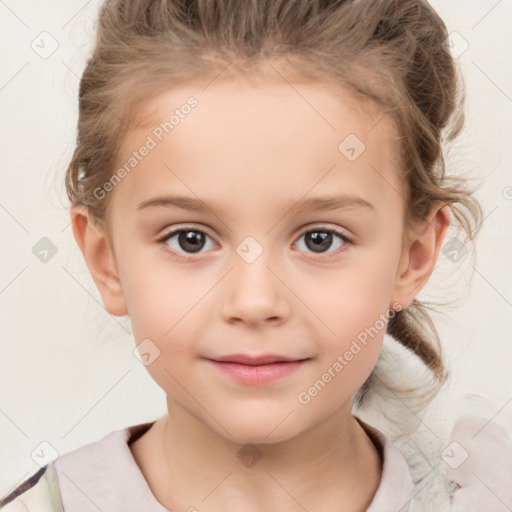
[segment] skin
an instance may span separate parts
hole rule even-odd
[[[366,510],[379,486],[382,461],[374,444],[351,414],[351,399],[376,364],[382,345],[385,327],[307,404],[299,403],[297,394],[310,388],[365,329],[374,325],[390,307],[406,308],[430,278],[449,222],[449,212],[439,204],[410,234],[411,239],[403,248],[404,188],[396,172],[397,136],[392,120],[368,104],[364,105],[344,91],[331,92],[320,84],[302,82],[299,94],[287,84],[271,82],[254,87],[240,79],[216,80],[203,91],[193,83],[150,100],[142,112],[157,125],[193,94],[199,103],[110,193],[109,225],[112,236],[92,222],[85,207],[72,208],[73,232],[109,314],[130,316],[136,344],[149,338],[161,353],[146,369],[167,395],[167,413],[130,448],[157,501],[172,510],[233,511]],[[235,353],[274,353],[308,360],[298,371],[278,381],[259,386],[237,383],[203,358]],[[288,208],[304,198],[352,194],[374,205],[372,209],[359,206],[290,214]],[[171,207],[136,209],[141,202],[163,195],[179,195],[216,203],[223,211],[194,212]],[[174,228],[202,229],[209,235],[200,253],[190,253],[174,239],[156,241]],[[313,252],[306,233],[315,229],[323,233],[326,227],[337,229],[353,241],[347,244],[335,235],[323,253]],[[366,144],[366,150],[352,163],[337,148],[350,132]],[[128,156],[143,143],[152,128],[144,127],[129,131],[121,155]],[[236,251],[247,236],[252,236],[264,252],[249,264]],[[262,458],[251,468],[242,465],[236,454],[246,443],[254,444]]]

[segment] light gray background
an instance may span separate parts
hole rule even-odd
[[[0,308],[2,332],[0,367],[0,493],[4,493],[39,469],[37,453],[50,458],[92,441],[114,429],[156,418],[165,412],[164,394],[133,355],[134,344],[127,319],[114,318],[106,312],[72,235],[63,182],[64,171],[73,149],[76,128],[78,83],[93,36],[94,20],[100,1],[26,1],[0,0],[0,37],[3,57],[0,69],[1,165],[0,219],[2,228],[2,260],[0,268]],[[467,84],[468,114],[466,131],[448,158],[448,171],[469,172],[484,182],[477,196],[483,204],[486,216],[474,261],[469,254],[455,264],[443,252],[433,277],[422,296],[456,301],[436,318],[454,378],[444,394],[460,392],[483,395],[491,401],[486,413],[498,419],[512,412],[511,360],[512,352],[512,65],[511,0],[438,0],[431,2],[445,20],[451,33],[456,30],[455,51],[463,50],[465,40],[469,46],[458,58]],[[32,248],[45,236],[57,247],[57,253],[44,264],[32,253]],[[52,38],[59,46],[49,57],[42,52],[51,50]]]

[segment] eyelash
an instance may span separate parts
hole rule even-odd
[[[319,253],[320,257],[314,259],[327,260],[333,258],[346,251],[353,241],[343,233],[335,229],[321,226],[314,227],[302,232],[297,239],[297,241],[306,234],[316,232],[328,233],[340,237],[344,243],[342,247],[331,253]],[[202,234],[210,238],[212,238],[206,231],[190,226],[187,226],[171,231],[163,235],[161,238],[157,239],[157,243],[162,244],[162,248],[167,252],[182,259],[187,262],[195,259],[195,257],[190,255],[186,256],[176,252],[174,250],[170,249],[167,243],[173,236],[181,232],[186,232],[190,231]]]

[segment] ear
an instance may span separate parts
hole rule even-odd
[[[90,273],[101,295],[104,306],[109,313],[116,316],[122,316],[128,314],[123,292],[116,267],[114,254],[105,230],[95,225],[90,216],[88,208],[84,206],[77,206],[72,208],[71,215],[72,227],[75,239],[81,250]]]
[[[399,303],[402,309],[406,309],[428,281],[434,268],[443,241],[450,223],[450,212],[448,207],[436,205],[426,219],[419,222],[415,227],[410,244],[404,251],[393,289],[392,298],[392,303]]]

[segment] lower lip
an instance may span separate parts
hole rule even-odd
[[[307,360],[292,361],[284,362],[279,362],[261,365],[249,365],[229,362],[209,361],[221,371],[238,381],[247,384],[253,384],[257,385],[266,384],[283,378],[298,370]]]

